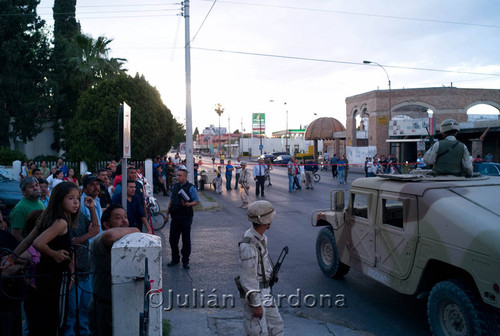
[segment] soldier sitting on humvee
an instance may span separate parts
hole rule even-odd
[[[440,128],[441,132],[445,138],[440,141],[435,143],[424,155],[424,162],[428,165],[434,165],[433,170],[433,175],[447,175],[464,176],[471,177],[473,171],[471,158],[468,149],[464,144],[457,140],[455,136],[460,130],[457,121],[453,119],[446,119],[441,123]]]

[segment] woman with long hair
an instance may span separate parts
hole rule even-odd
[[[75,176],[75,173],[73,168],[69,168],[67,176],[63,178],[64,181],[68,181],[73,183],[79,186],[78,180]]]
[[[32,244],[40,252],[41,256],[37,271],[39,276],[36,283],[38,295],[39,312],[33,327],[30,324],[30,335],[57,335],[64,324],[64,314],[66,310],[65,304],[70,283],[70,273],[73,268],[72,262],[73,256],[70,228],[77,226],[80,209],[80,190],[75,184],[68,182],[62,182],[53,189],[48,205],[39,220],[40,234]],[[88,208],[94,207],[94,200],[90,197],[86,197],[84,201]]]

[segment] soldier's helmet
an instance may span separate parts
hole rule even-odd
[[[241,162],[240,163],[241,166],[246,166],[247,164],[247,163],[243,161]]]
[[[261,200],[252,203],[249,207],[247,212],[248,220],[255,224],[264,225],[271,223],[276,213],[273,205],[267,201]]]
[[[460,129],[457,121],[453,119],[446,119],[441,123],[440,128],[441,133],[445,133],[453,130],[460,131]]]

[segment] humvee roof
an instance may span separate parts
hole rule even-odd
[[[408,175],[408,178],[406,179],[400,175],[400,178],[380,177],[358,178],[352,183],[352,187],[361,188],[376,189],[381,191],[385,191],[403,193],[421,196],[428,190],[432,189],[455,188],[472,187],[491,186],[500,188],[500,178],[494,177],[484,177],[464,178],[458,177],[454,178],[448,177],[427,177]]]

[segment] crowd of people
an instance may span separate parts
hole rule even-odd
[[[5,335],[111,335],[110,250],[113,242],[132,232],[152,232],[146,216],[146,204],[143,183],[139,182],[142,166],[128,165],[127,170],[126,208],[122,205],[121,166],[114,161],[94,174],[86,173],[79,180],[75,175],[75,171],[64,164],[61,158],[50,172],[43,161],[39,169],[32,161],[22,165],[20,186],[23,197],[11,211],[9,215],[10,225],[3,225],[0,234],[1,261],[0,266],[0,334]],[[0,214],[0,222],[4,224],[4,218]]]
[[[386,155],[380,155],[376,154],[373,158],[371,157],[366,157],[364,165],[365,177],[373,177],[380,174],[402,174],[401,167],[396,158],[396,157],[390,155],[384,156]],[[419,162],[417,158],[417,165]]]

